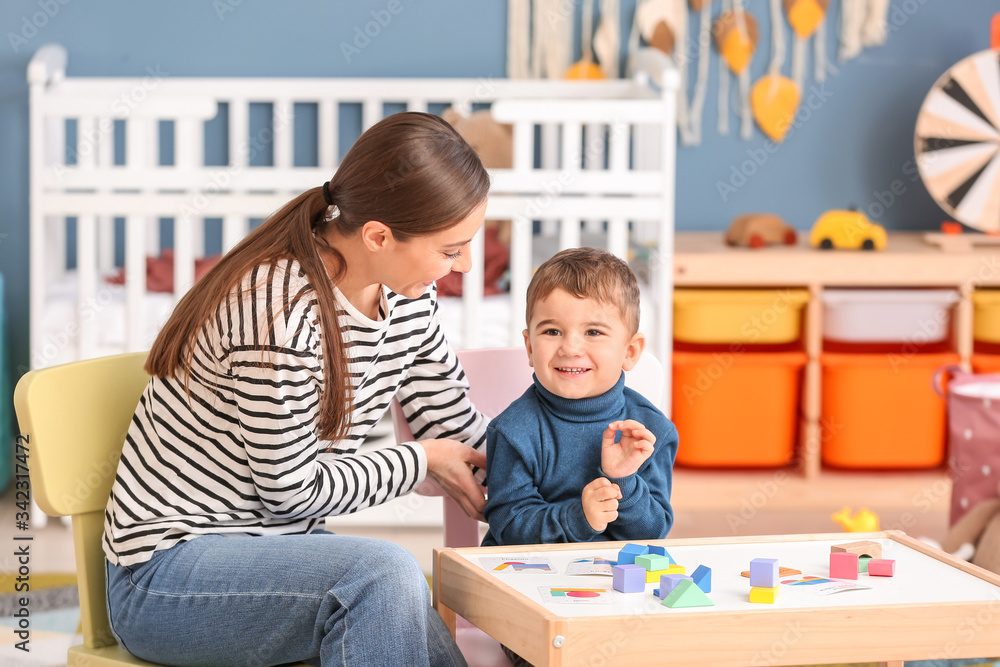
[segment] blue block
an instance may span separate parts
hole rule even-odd
[[[630,564],[634,564],[636,556],[643,555],[649,553],[646,546],[631,543],[627,543],[619,552],[617,561],[619,565]]]
[[[699,565],[691,575],[694,582],[704,593],[711,593],[711,569],[703,565]]]
[[[751,561],[750,568],[750,587],[773,588],[779,586],[779,567],[777,559],[760,558],[756,558]]]
[[[645,591],[646,575],[646,571],[643,567],[632,564],[626,564],[622,565],[617,565],[612,568],[613,574],[613,589],[624,593],[641,592]]]
[[[651,545],[647,545],[648,553],[653,554],[664,556],[668,558],[671,564],[676,564],[676,562],[668,552],[665,547],[661,546]]]
[[[667,575],[661,575],[660,582],[660,587],[658,590],[662,592],[662,595],[657,595],[662,599],[671,593],[682,580],[692,580],[692,578],[686,575],[678,574],[669,574]]]

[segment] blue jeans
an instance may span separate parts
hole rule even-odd
[[[309,535],[269,536],[202,536],[155,553],[149,561],[132,567],[107,565],[109,617],[116,639],[133,655],[154,662],[179,666],[261,666],[295,662],[356,667],[400,665],[465,666],[465,661],[437,612],[431,608],[426,580],[412,554],[386,541],[316,532]]]

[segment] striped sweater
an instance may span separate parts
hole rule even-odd
[[[416,439],[449,438],[464,441],[484,452],[487,420],[468,402],[466,377],[439,326],[434,288],[415,300],[405,298],[383,288],[378,321],[365,317],[336,290],[339,320],[349,358],[349,374],[354,387],[351,427],[343,441],[320,441],[316,430],[324,373],[319,316],[315,294],[296,261],[284,260],[252,270],[199,334],[186,393],[184,379],[152,378],[142,395],[129,429],[105,516],[104,552],[111,563],[127,566],[147,561],[154,552],[204,534],[274,535],[311,532],[325,516],[351,513],[408,493],[427,476],[425,450],[413,441],[375,450],[358,450],[369,430],[381,419],[394,396],[399,399]]]

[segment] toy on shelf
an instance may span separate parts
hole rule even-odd
[[[886,247],[887,235],[883,227],[870,221],[864,213],[856,210],[829,210],[819,217],[813,227],[810,236],[810,245],[815,248],[826,249],[846,249],[881,250]]]
[[[880,522],[877,514],[866,508],[862,508],[852,515],[850,508],[846,506],[831,516],[831,520],[837,523],[847,532],[876,532],[880,530]]]
[[[745,246],[756,249],[769,244],[777,244],[794,245],[797,241],[797,234],[794,228],[789,225],[777,215],[762,213],[750,213],[739,216],[732,221],[725,235],[726,244],[732,246]]]

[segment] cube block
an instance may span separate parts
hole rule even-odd
[[[627,564],[623,565],[617,565],[612,568],[613,580],[613,589],[624,593],[641,592],[645,591],[646,577],[646,572],[644,568],[633,564]]]
[[[751,561],[750,568],[750,587],[772,588],[779,585],[779,567],[777,559],[763,558],[756,558]]]
[[[830,554],[830,578],[845,579],[858,579],[859,558],[857,553],[845,552],[834,552]]]

